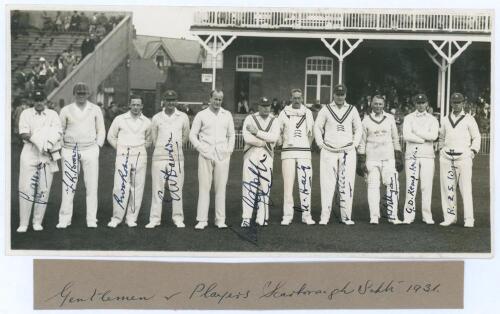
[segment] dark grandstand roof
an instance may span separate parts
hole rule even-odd
[[[132,59],[130,65],[130,71],[134,74],[130,76],[131,89],[152,90],[156,90],[156,82],[165,82],[165,75],[156,65],[153,60],[147,59]]]
[[[202,48],[198,42],[194,40],[160,37],[155,36],[137,35],[133,42],[133,44],[139,56],[146,59],[151,57],[161,46],[164,49],[173,63],[181,63],[194,64],[201,63],[201,52]]]

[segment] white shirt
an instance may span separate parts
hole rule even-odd
[[[100,107],[88,101],[87,101],[82,110],[76,103],[72,103],[62,108],[60,112],[60,116],[63,133],[64,146],[67,148],[73,148],[77,143],[79,149],[85,149],[90,147],[95,144],[101,146],[104,144],[105,136],[105,129],[103,116]]]
[[[113,121],[108,131],[107,139],[111,146],[117,150],[117,154],[127,153],[126,152],[128,148],[134,153],[140,151],[145,151],[145,148],[149,147],[151,143],[151,121],[141,113],[138,117],[133,117],[130,111],[117,116]]]
[[[235,141],[235,134],[233,118],[230,112],[222,108],[220,108],[218,113],[216,114],[208,107],[197,114],[194,118],[189,138],[194,147],[195,147],[204,158],[211,160],[216,160],[221,161],[229,158],[234,149]]]
[[[471,149],[479,153],[481,142],[481,136],[476,122],[473,117],[463,111],[459,115],[455,115],[451,112],[447,117],[443,119],[439,135],[439,148],[443,151],[441,155],[446,157],[444,152],[450,152],[466,154],[471,153]]]
[[[438,139],[439,125],[438,120],[432,115],[425,111],[421,113],[416,111],[405,116],[403,124],[403,138],[406,142],[406,150],[405,155],[406,159],[415,157],[418,158],[434,158],[434,148],[433,143]]]
[[[332,104],[326,105],[318,112],[314,126],[314,134],[318,147],[323,148],[325,145],[336,149],[348,146],[353,148],[358,146],[361,139],[362,131],[361,119],[357,110],[354,106],[344,103],[340,108],[333,102]]]
[[[34,108],[28,108],[21,112],[19,123],[19,134],[29,134],[32,136],[38,131],[47,127],[52,127],[61,130],[61,123],[59,117],[55,111],[45,108],[42,112],[38,113]],[[26,161],[32,166],[37,166],[42,160],[47,160],[48,156],[42,156],[43,154],[34,144],[24,139],[24,144],[23,151],[28,152],[24,156]]]
[[[189,135],[189,119],[186,114],[176,109],[175,108],[173,114],[169,116],[163,110],[155,115],[152,120],[152,124],[151,128],[152,132],[152,138],[154,146],[153,160],[167,160],[172,159],[176,161],[180,161],[184,160],[183,155],[182,145],[187,142]]]
[[[245,143],[245,146],[244,150],[245,154],[254,152],[259,153],[265,150],[269,155],[274,156],[274,147],[279,135],[279,122],[271,113],[265,120],[258,112],[247,116],[244,121],[242,132]],[[259,130],[255,136],[247,130],[247,125],[254,125]]]
[[[374,112],[364,117],[362,122],[363,132],[358,150],[359,154],[366,154],[366,160],[375,161],[387,160],[394,159],[394,150],[401,150],[397,128],[394,118],[390,113],[383,112],[381,116],[376,117]]]

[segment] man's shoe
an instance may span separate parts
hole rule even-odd
[[[145,227],[145,228],[150,229],[156,228],[155,227],[160,225],[160,223],[154,222],[149,222]]]
[[[57,229],[64,229],[68,227],[68,224],[64,223],[58,223],[56,226]]]
[[[349,219],[350,220],[346,220],[342,222],[346,225],[354,225],[355,223],[355,222]]]
[[[464,227],[468,228],[472,228],[474,227],[474,223],[469,221],[467,221],[464,223]]]
[[[33,230],[36,231],[41,231],[43,230],[43,226],[40,224],[33,224]]]
[[[198,222],[196,226],[195,225],[195,229],[200,230],[206,229],[204,228],[208,226],[208,223],[206,222],[200,222],[202,221]]]
[[[407,224],[408,225],[413,223],[413,221],[408,219],[404,219],[402,222],[402,224]]]
[[[114,220],[111,220],[108,224],[107,226],[111,228],[116,228],[118,226],[118,222]]]
[[[256,223],[260,226],[268,226],[268,221],[266,220],[263,222],[258,222]]]
[[[175,226],[178,228],[185,228],[185,224],[181,221],[177,222],[174,222]]]
[[[309,225],[313,225],[317,223],[311,218],[313,217],[308,216],[307,217],[303,217],[302,220],[303,223]]]
[[[23,233],[27,231],[28,227],[29,226],[19,226],[17,230],[18,233]]]
[[[246,218],[242,220],[241,227],[244,228],[250,227],[250,219]]]
[[[220,229],[224,229],[228,227],[225,223],[218,223],[220,224],[216,224],[216,227]]]
[[[390,219],[389,222],[395,225],[397,225],[402,224],[402,220],[401,222],[398,218],[394,219]]]
[[[133,228],[133,227],[137,227],[137,223],[135,222],[126,222],[127,226]]]
[[[370,224],[379,224],[379,219],[378,217],[374,217],[370,219]]]
[[[428,221],[424,220],[424,223],[430,225],[432,225],[436,223],[432,220],[430,220]]]
[[[441,226],[445,226],[446,228],[446,226],[450,226],[450,225],[455,223],[451,221],[446,221],[446,220],[440,223]]]
[[[89,222],[91,223],[87,223],[87,227],[90,228],[97,228],[97,223],[95,222]]]
[[[289,224],[290,226],[291,220],[287,219],[283,219],[281,222],[281,225],[288,226]]]
[[[328,220],[324,219],[322,219],[319,221],[319,225],[327,225],[328,224]]]

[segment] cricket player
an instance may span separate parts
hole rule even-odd
[[[452,110],[442,122],[439,134],[441,198],[444,221],[439,225],[444,226],[448,226],[457,222],[457,184],[458,182],[464,205],[464,227],[474,227],[473,205],[472,192],[472,160],[479,151],[481,142],[481,136],[476,122],[473,117],[463,111],[464,103],[464,96],[460,93],[453,93],[450,98]]]
[[[195,149],[199,152],[198,165],[199,195],[197,209],[197,224],[194,228],[200,230],[205,228],[208,224],[208,212],[210,201],[210,191],[213,179],[215,187],[215,225],[219,228],[227,228],[225,221],[225,207],[226,185],[228,178],[229,166],[231,153],[233,152],[235,143],[235,134],[233,118],[230,112],[222,108],[223,94],[222,90],[213,90],[210,94],[210,102],[209,107],[199,112],[194,118],[189,138]]]
[[[17,232],[26,232],[28,227],[32,208],[34,208],[32,221],[33,225],[33,230],[38,231],[43,230],[42,224],[50,192],[53,177],[53,173],[58,171],[57,161],[60,157],[59,151],[61,147],[61,137],[62,133],[60,120],[56,112],[45,107],[45,103],[46,99],[43,91],[35,91],[33,96],[34,100],[34,107],[26,109],[21,113],[19,121],[19,134],[24,143],[20,158],[19,189],[19,206],[20,222]]]
[[[284,199],[283,211],[284,213],[281,225],[288,225],[292,222],[295,208],[302,212],[302,222],[308,225],[312,225],[316,222],[312,219],[311,212],[312,174],[313,174],[311,160],[311,146],[313,139],[313,134],[314,122],[312,113],[303,103],[302,91],[294,88],[291,92],[291,104],[285,107],[281,112],[278,117],[280,124],[280,137],[279,141],[283,146],[281,155],[284,191],[283,195]],[[296,171],[299,189],[300,207],[294,208],[293,191],[294,181]]]
[[[177,104],[177,93],[173,90],[167,90],[162,97],[162,111],[158,113],[153,117],[151,130],[154,149],[152,160],[151,176],[152,180],[152,199],[149,222],[145,228],[153,228],[161,224],[162,205],[172,203],[172,219],[177,228],[184,228],[183,199],[184,169],[184,158],[182,146],[186,143],[189,137],[189,119],[187,115],[176,108]]]
[[[371,224],[378,224],[380,216],[380,179],[386,187],[386,193],[384,197],[386,204],[387,214],[389,222],[396,224],[401,224],[397,214],[398,208],[399,190],[398,172],[403,170],[404,164],[396,124],[393,116],[384,112],[385,100],[381,95],[375,95],[372,99],[371,106],[372,112],[364,118],[362,122],[363,132],[358,150],[359,151],[357,173],[361,176],[366,176],[367,182],[367,190]]]
[[[319,112],[314,125],[314,132],[316,143],[321,150],[320,155],[320,171],[321,201],[322,207],[320,225],[326,225],[329,221],[332,209],[332,203],[337,183],[338,184],[339,204],[342,224],[353,225],[354,223],[351,218],[356,167],[356,149],[361,139],[362,131],[361,120],[358,112],[356,108],[345,101],[347,89],[344,84],[339,84],[334,87],[333,94],[334,102],[323,107]]]
[[[137,219],[141,206],[145,183],[147,163],[147,153],[146,149],[151,145],[151,123],[149,119],[142,114],[143,103],[141,97],[137,95],[130,96],[129,111],[116,117],[113,121],[109,129],[107,137],[109,143],[116,151],[116,156],[113,195],[113,215],[107,227],[115,228],[121,223],[126,213],[126,224],[130,227],[137,227]]]
[[[404,117],[403,128],[403,138],[406,143],[405,162],[406,160],[406,197],[404,211],[404,223],[409,224],[413,222],[415,218],[416,206],[415,200],[419,183],[422,197],[422,219],[427,224],[434,224],[431,209],[432,190],[434,171],[434,141],[438,139],[439,125],[438,120],[431,114],[427,112],[428,103],[426,94],[417,94],[414,99],[416,110]]]
[[[83,168],[86,193],[86,199],[87,213],[86,217],[87,227],[92,228],[97,228],[98,186],[99,164],[99,149],[104,144],[105,136],[105,129],[103,116],[100,107],[88,101],[89,91],[87,84],[81,82],[74,84],[73,93],[76,101],[64,107],[60,110],[60,116],[63,134],[62,163],[62,199],[59,214],[59,222],[56,227],[62,229],[70,225],[73,212],[73,201],[81,168]]]
[[[259,100],[258,113],[248,115],[244,120],[242,132],[245,143],[243,169],[242,203],[243,211],[241,227],[249,227],[254,210],[256,210],[256,223],[261,226],[268,225],[269,215],[269,196],[272,184],[274,148],[276,142],[279,136],[279,124],[271,113],[271,103],[265,96]]]

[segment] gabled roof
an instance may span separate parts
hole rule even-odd
[[[160,82],[164,82],[166,78],[165,74],[157,67],[153,60],[149,59],[132,59],[130,63],[130,72],[134,74],[130,76],[131,89],[154,90],[156,89],[156,83]]]
[[[134,47],[141,58],[150,58],[161,46],[164,49],[173,63],[183,63],[194,64],[201,63],[201,57],[202,48],[198,42],[194,40],[160,37],[155,36],[137,35],[133,42]]]

